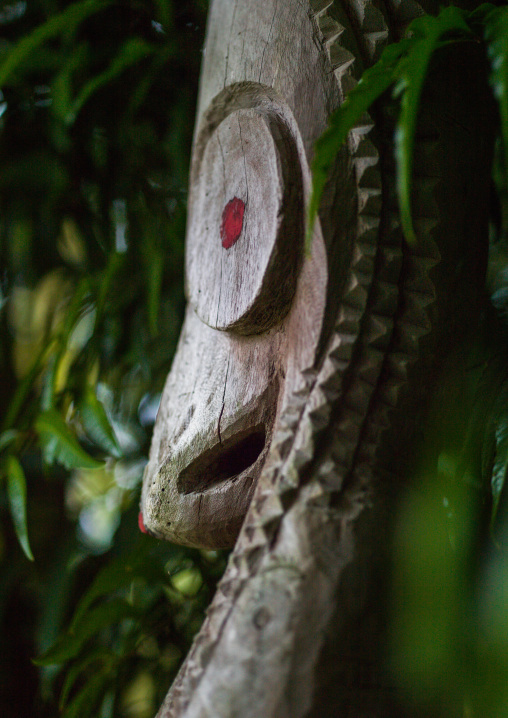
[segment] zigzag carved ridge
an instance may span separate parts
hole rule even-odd
[[[439,253],[431,232],[438,222],[437,209],[434,198],[429,196],[429,202],[423,210],[427,214],[432,214],[432,223],[419,223],[419,216],[415,217],[415,226],[420,228],[420,255],[406,253],[406,260],[400,284],[400,305],[406,307],[398,315],[394,312],[396,332],[392,332],[389,345],[385,349],[382,368],[383,376],[372,395],[370,407],[365,414],[366,419],[362,434],[355,451],[355,462],[335,493],[336,501],[340,495],[340,508],[354,513],[363,505],[371,477],[377,448],[382,434],[390,425],[389,414],[398,405],[399,395],[407,380],[409,367],[418,360],[419,340],[432,330],[426,307],[432,304],[436,296],[429,272],[438,260]],[[415,192],[423,187],[426,192],[427,180],[415,175]],[[397,223],[392,223],[392,235],[401,234]]]

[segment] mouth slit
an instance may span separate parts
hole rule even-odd
[[[233,479],[254,464],[261,454],[265,446],[266,440],[265,426],[259,425],[242,432],[213,447],[199,456],[181,472],[178,481],[179,492],[185,494],[202,491],[225,481]]]

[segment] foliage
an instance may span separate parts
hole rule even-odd
[[[389,88],[393,86],[393,96],[400,99],[400,110],[395,137],[395,150],[397,173],[397,190],[402,227],[407,241],[414,245],[416,237],[412,221],[411,198],[414,139],[421,95],[432,57],[441,48],[453,42],[471,42],[483,44],[486,53],[491,61],[491,83],[500,108],[505,155],[508,159],[508,8],[485,4],[470,13],[453,6],[444,8],[436,17],[425,15],[413,21],[407,31],[407,36],[399,42],[385,48],[379,61],[364,73],[357,86],[350,91],[344,103],[331,117],[328,128],[316,143],[313,165],[313,191],[309,206],[307,240],[308,244],[326,180],[337,152],[346,140],[348,133],[362,116]]]
[[[409,714],[427,716],[508,716],[506,673],[508,666],[508,607],[506,589],[508,581],[506,487],[508,468],[508,394],[506,329],[486,320],[472,343],[462,347],[450,375],[441,381],[437,402],[422,429],[425,435],[423,456],[430,446],[441,447],[437,469],[422,460],[400,507],[393,544],[395,573],[392,597],[392,624],[387,663],[402,691]],[[507,243],[508,93],[508,7],[484,4],[469,12],[450,5],[433,17],[425,15],[413,21],[402,40],[386,47],[377,63],[366,71],[330,120],[328,128],[316,143],[313,164],[313,191],[308,212],[307,247],[311,240],[312,230],[326,181],[336,156],[351,131],[367,110],[376,113],[375,102],[382,98],[386,107],[388,89],[399,110],[394,139],[398,202],[402,228],[407,242],[418,249],[418,239],[412,220],[412,181],[414,144],[421,96],[433,58],[452,43],[471,43],[481,48],[490,74],[485,76],[485,85],[489,84],[499,107],[499,144],[494,167],[494,180],[500,206],[498,226],[492,225],[491,276],[494,304],[506,320]]]
[[[164,271],[174,280],[180,274],[184,176],[177,176],[185,161],[170,162],[171,180],[162,177],[172,154],[178,153],[167,133],[162,105],[173,107],[182,101],[175,87],[163,82],[163,67],[171,61],[179,72],[183,59],[176,59],[175,26],[162,27],[157,14],[172,22],[167,2],[154,6],[85,0],[62,7],[45,8],[18,3],[20,16],[14,21],[36,26],[17,43],[5,41],[0,73],[4,104],[2,116],[2,259],[7,270],[1,292],[11,299],[2,316],[7,341],[2,353],[3,405],[7,407],[2,425],[3,472],[14,486],[12,455],[24,455],[38,435],[47,465],[59,463],[68,468],[101,468],[95,456],[102,450],[119,459],[120,451],[114,429],[113,407],[108,412],[96,394],[116,385],[139,362],[148,379],[155,369],[147,345],[157,337]],[[159,365],[169,356],[176,333],[176,320],[167,342],[159,342]],[[127,334],[129,313],[137,331]],[[173,302],[166,310],[175,311]]]
[[[338,151],[347,139],[348,134],[366,111],[391,87],[393,96],[401,102],[395,133],[395,155],[397,175],[397,190],[401,223],[407,242],[415,246],[417,240],[412,221],[411,198],[413,157],[416,128],[421,95],[431,60],[440,49],[453,43],[467,42],[481,44],[490,64],[489,82],[499,106],[502,158],[498,159],[497,183],[499,191],[507,185],[508,150],[508,8],[485,3],[471,12],[452,6],[442,9],[436,17],[425,15],[414,20],[409,26],[404,39],[386,47],[377,63],[363,74],[357,86],[350,91],[344,102],[332,116],[327,129],[316,143],[313,164],[313,190],[309,205],[307,242],[310,241],[313,226],[329,172]],[[494,411],[495,459],[484,471],[489,474],[492,493],[492,524],[496,515],[508,468],[508,457],[506,391],[502,390]]]
[[[98,711],[105,699],[113,706],[126,701],[131,686],[142,676],[150,676],[149,685],[135,695],[146,707],[150,716],[162,701],[166,690],[202,621],[204,609],[210,600],[215,580],[223,572],[223,561],[215,552],[208,552],[201,557],[179,547],[158,544],[148,537],[141,537],[130,554],[117,557],[103,567],[79,601],[67,631],[59,637],[56,643],[34,661],[39,666],[67,665],[58,706],[65,716],[82,716],[82,705],[89,711]]]
[[[221,556],[157,545],[151,537],[140,537],[136,519],[139,488],[157,403],[179,332],[183,307],[182,269],[187,173],[206,7],[204,0],[174,3],[169,0],[33,0],[29,2],[0,2],[0,376],[0,489],[0,611],[4,649],[0,658],[0,691],[4,715],[89,715],[144,714],[126,703],[144,699],[146,712],[152,715],[198,627],[223,563]],[[26,557],[36,560],[32,566],[16,547],[16,537]],[[29,661],[38,654],[37,669]]]
[[[4,410],[0,428],[0,474],[5,486],[0,505],[0,609],[6,646],[0,659],[2,706],[16,715],[152,716],[187,649],[224,565],[223,557],[160,544],[136,532],[136,505],[154,412],[179,330],[183,304],[181,280],[186,178],[205,8],[198,0],[175,4],[169,0],[32,0],[0,3],[0,265],[0,401]],[[478,396],[491,398],[475,408],[459,450],[443,450],[437,476],[426,466],[401,509],[396,538],[392,665],[412,707],[442,714],[483,715],[507,714],[504,676],[508,667],[506,593],[508,565],[493,540],[477,536],[486,505],[499,546],[506,545],[505,486],[508,463],[508,415],[502,366],[478,379]],[[411,217],[411,178],[414,132],[422,90],[433,55],[452,41],[481,44],[491,67],[490,82],[500,107],[502,147],[496,167],[504,230],[508,229],[505,169],[508,165],[507,8],[483,5],[471,14],[453,7],[414,21],[406,38],[388,47],[338,111],[316,147],[309,228],[313,223],[331,163],[354,123],[391,87],[401,106],[396,137],[399,206],[407,241],[416,243]],[[457,447],[457,437],[443,432],[449,447]],[[489,499],[482,486],[492,484]],[[36,669],[27,660],[37,654]]]

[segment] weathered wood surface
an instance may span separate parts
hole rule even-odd
[[[329,111],[339,103],[336,79],[321,49],[305,3],[217,3],[212,16],[226,21],[211,20],[202,77],[191,174],[186,267],[186,282],[189,304],[179,349],[164,393],[144,486],[143,511],[145,526],[157,535],[191,545],[232,546],[244,517],[269,446],[277,418],[291,400],[293,391],[306,387],[302,372],[313,365],[325,313],[327,282],[327,260],[321,229],[317,226],[311,256],[303,261],[304,209],[310,190],[309,159],[314,141],[324,129]],[[222,229],[225,209],[234,198],[245,204],[241,235],[230,248],[223,247]],[[343,283],[356,222],[353,210],[345,209],[343,266],[335,269],[337,283]],[[352,170],[344,165],[344,176],[353,202],[355,190]],[[222,479],[214,477],[215,457],[223,456]],[[257,461],[243,465],[238,454],[257,454]],[[208,486],[206,491],[192,491],[193,485]]]
[[[214,0],[211,7],[198,108],[190,191],[186,273],[189,304],[180,342],[161,403],[144,483],[142,506],[145,525],[154,535],[198,546],[230,546],[241,531],[207,618],[158,716],[293,718],[305,715],[354,717],[403,715],[377,660],[385,618],[383,611],[389,522],[399,485],[376,478],[376,455],[407,380],[417,387],[405,408],[421,403],[439,371],[439,350],[458,339],[477,308],[478,238],[485,234],[488,179],[482,169],[489,146],[484,118],[466,103],[476,92],[458,85],[452,62],[443,62],[436,96],[429,99],[442,111],[421,118],[415,165],[414,208],[419,244],[414,252],[403,243],[393,192],[393,168],[389,152],[378,156],[391,134],[390,119],[379,115],[377,133],[367,115],[353,132],[337,161],[320,210],[310,256],[303,255],[303,208],[309,197],[311,151],[328,118],[390,36],[396,37],[422,7],[406,0],[374,4],[367,0],[284,0]],[[410,440],[419,428],[412,419],[395,421],[397,433],[383,442],[381,454],[399,470],[409,462]],[[473,65],[466,82],[474,85],[474,59],[464,58]]]

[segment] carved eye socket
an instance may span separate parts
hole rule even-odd
[[[234,110],[213,127],[207,126],[196,144],[191,184],[188,234],[187,239],[187,291],[189,301],[202,321],[214,328],[248,334],[263,332],[281,320],[288,310],[294,293],[303,245],[303,208],[301,170],[293,138],[280,116],[272,112],[255,108]]]

